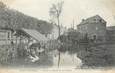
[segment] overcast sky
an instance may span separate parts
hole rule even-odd
[[[107,21],[107,25],[109,26],[111,25],[115,25],[115,18],[114,20],[115,12],[115,0],[63,0],[64,2],[63,12],[62,15],[61,19],[62,23],[64,26],[68,26],[68,28],[73,21],[74,18],[74,20],[76,24],[76,25],[80,23],[83,18],[85,19],[85,18],[99,14],[102,17]],[[47,20],[48,22],[49,18],[49,8],[50,8],[52,3],[55,3],[62,0],[1,0],[4,1],[10,8],[15,9],[19,11],[24,13],[25,14],[35,17],[39,19]]]

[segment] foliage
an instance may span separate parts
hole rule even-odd
[[[94,67],[105,67],[114,65],[114,61],[113,57],[111,53],[108,52],[110,52],[109,49],[101,47],[96,46],[96,47],[87,48],[90,50],[84,50],[77,52],[77,56],[82,60],[83,66]]]
[[[60,2],[59,2],[56,4],[52,4],[52,7],[50,9],[49,14],[51,18],[52,23],[54,23],[58,25],[59,33],[58,31],[59,37],[61,32],[60,27],[61,23],[60,22],[60,18],[62,13],[63,7],[64,2],[62,1]]]
[[[46,47],[47,52],[48,51],[52,51],[60,48],[61,43],[57,40],[51,40],[49,41],[48,41],[46,45],[45,44]]]
[[[16,53],[14,49],[11,45],[4,45],[0,46],[0,63],[4,65],[11,63],[12,63],[16,56]]]
[[[51,7],[49,12],[51,17],[52,16],[55,18],[59,18],[62,12],[63,4],[65,2],[60,2],[56,4],[52,4],[52,7]]]
[[[84,45],[85,44],[80,44],[84,41],[85,41],[84,35],[83,37],[81,33],[76,31],[77,30],[71,30],[66,33],[68,35],[62,35],[58,38],[61,42],[62,44],[60,50],[61,51],[69,51],[69,53],[72,53],[70,54],[75,53],[80,50],[81,50],[81,47],[79,47]],[[86,46],[82,47],[85,48],[85,47]],[[83,39],[84,39],[84,40],[83,41]]]
[[[49,23],[49,22],[42,20],[40,20],[30,16],[28,16],[18,11],[11,9],[10,9],[6,7],[1,7],[5,5],[6,4],[0,3],[0,24],[1,22],[0,27],[6,27],[11,28],[15,30],[15,29],[24,28],[31,29],[35,29],[44,34],[46,34],[50,33],[53,27],[52,24]]]

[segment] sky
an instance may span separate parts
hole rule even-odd
[[[70,27],[73,22],[74,19],[75,25],[77,25],[82,21],[80,20],[85,19],[87,18],[98,14],[99,15],[107,21],[107,26],[114,26],[115,24],[115,0],[64,0],[62,1],[64,1],[63,11],[61,17],[61,19],[60,19],[63,26]],[[49,14],[49,10],[52,4],[52,3],[56,3],[61,1],[63,0],[4,0],[0,0],[7,4],[9,8],[15,9],[21,12],[23,12],[23,13],[37,18],[40,19],[44,20],[49,21],[50,17]]]

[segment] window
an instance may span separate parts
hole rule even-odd
[[[96,19],[93,20],[96,21]]]
[[[98,23],[99,21],[99,20],[95,18],[94,21],[94,22]]]
[[[97,38],[97,36],[95,35],[93,35],[93,39],[96,40]]]
[[[100,22],[102,22],[101,18],[99,21]]]
[[[10,38],[10,32],[8,32],[8,38]]]

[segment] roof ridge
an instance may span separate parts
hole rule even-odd
[[[34,29],[28,29],[22,28],[22,30],[35,39],[39,41],[42,40],[43,41],[47,41],[49,39],[46,37],[41,33]]]

